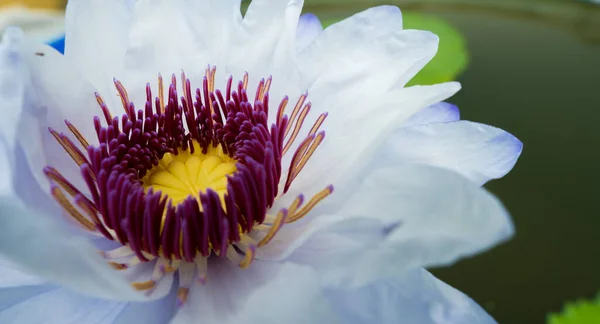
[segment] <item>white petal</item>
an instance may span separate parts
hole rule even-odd
[[[381,6],[366,10],[329,27],[299,54],[298,60],[306,85],[310,85],[322,75],[341,74],[345,72],[347,77],[367,76],[366,69],[371,68],[379,72],[384,64],[390,64],[389,57],[395,55],[405,55],[395,51],[402,47],[403,37],[393,36],[402,30],[402,17],[398,8],[393,6]],[[398,77],[402,76],[405,70],[400,70],[395,66],[388,66],[388,73],[393,73]],[[410,52],[420,50],[418,41],[410,45]],[[386,90],[391,84],[379,83],[380,90]],[[433,48],[428,55],[436,54]],[[381,73],[375,73],[377,77]],[[377,62],[383,58],[383,61]]]
[[[439,123],[452,122],[460,120],[460,112],[457,106],[446,102],[440,102],[424,108],[416,113],[403,123],[403,127],[422,125],[433,123]]]
[[[64,111],[74,107],[81,108],[83,103],[78,96],[76,86],[68,87],[56,82],[55,76],[68,76],[71,70],[66,64],[64,58],[47,46],[35,47],[29,45],[22,38],[22,33],[16,29],[8,29],[4,34],[0,47],[0,101],[8,103],[0,108],[2,113],[6,118],[2,119],[0,126],[0,165],[2,165],[2,175],[0,183],[0,194],[10,196],[16,193],[25,203],[45,212],[57,211],[56,204],[52,202],[46,193],[48,189],[47,181],[42,172],[43,167],[50,163],[58,166],[64,163],[70,167],[65,174],[71,178],[75,174],[80,179],[78,168],[52,137],[46,127],[56,125],[59,130],[64,123]],[[49,67],[40,69],[40,60],[52,62]],[[83,111],[74,114],[74,119],[88,115]],[[75,83],[79,86],[84,87],[85,82]],[[46,86],[41,85],[48,82]]]
[[[180,7],[183,11],[178,19],[185,20],[187,24],[192,31],[196,42],[202,43],[201,47],[209,53],[205,58],[206,62],[198,62],[199,69],[204,69],[207,64],[218,64],[219,69],[224,68],[220,62],[226,62],[232,51],[232,45],[240,42],[240,38],[244,35],[242,28],[241,0],[188,0],[184,7]],[[222,61],[213,61],[214,58],[224,58],[226,59]],[[176,70],[168,73],[180,72]],[[182,41],[192,41],[190,40],[182,39]],[[189,74],[194,71],[186,71]]]
[[[22,197],[15,197],[13,191],[5,191],[0,197],[0,252],[9,259],[11,263],[5,263],[6,270],[11,269],[14,281],[4,283],[5,286],[24,284],[37,284],[39,279],[28,276],[19,276],[18,271],[25,270],[36,277],[42,278],[69,285],[74,289],[91,295],[121,299],[143,300],[143,297],[133,292],[128,283],[102,260],[95,249],[80,237],[74,237],[56,223],[57,219],[48,215],[31,210],[27,210],[20,202]],[[0,156],[7,156],[11,154],[3,144],[3,137],[0,133]],[[30,197],[32,201],[44,204],[45,194],[37,192],[37,196]],[[0,160],[0,170],[10,171],[12,166]],[[24,183],[23,173],[17,183]],[[9,172],[5,177],[13,177]],[[20,167],[26,163],[18,163]],[[4,277],[10,279],[10,274]]]
[[[3,135],[1,133],[0,136],[0,153],[0,196],[5,196],[12,195],[14,191],[14,187],[12,179],[11,170],[11,161],[9,161],[9,155],[7,154],[8,150],[6,148],[7,145]]]
[[[303,1],[287,0],[254,0],[249,5],[244,18],[244,23],[250,27],[264,30],[268,29],[273,19],[278,19],[281,13],[290,3],[297,2],[301,2]]]
[[[126,304],[113,322],[109,324],[129,324],[133,323],[154,324],[164,324],[169,322],[178,310],[176,300],[176,293],[177,289],[173,288],[169,295],[163,298],[154,301],[146,302],[130,302]]]
[[[158,0],[141,0],[136,2],[130,24],[127,53],[124,59],[124,71],[121,79],[129,93],[130,100],[140,107],[145,103],[145,87],[148,82],[156,89],[158,73],[162,73],[168,88],[170,77],[174,72],[178,77],[183,68],[188,74],[204,74],[204,70],[209,63],[206,48],[211,45],[206,43],[187,21],[189,13],[186,13],[187,5],[186,0],[174,0],[170,1]],[[196,88],[202,84],[195,84]]]
[[[0,289],[0,322],[4,323],[53,324],[77,324],[81,323],[90,324],[128,324],[138,322],[146,324],[166,324],[173,316],[176,310],[175,289],[165,298],[149,302],[122,302],[105,300],[84,296],[66,289],[47,285],[44,286],[32,286],[7,289]]]
[[[377,38],[363,40],[357,39],[354,43],[346,44],[338,50],[323,47],[320,52],[320,58],[306,59],[305,55],[301,52],[299,65],[311,99],[317,109],[327,110],[328,106],[337,103],[342,103],[349,106],[354,102],[367,99],[373,105],[380,95],[393,88],[401,88],[420,70],[432,59],[436,52],[439,40],[437,36],[428,31],[410,30],[403,30],[393,32]],[[319,36],[306,50],[310,50],[317,46],[326,46],[323,42],[324,36]],[[307,74],[312,72],[317,75],[313,77]],[[327,34],[327,29],[323,34]]]
[[[278,261],[289,259],[297,263],[316,264],[327,261],[331,256],[348,255],[360,250],[376,246],[381,242],[398,223],[388,222],[374,218],[370,219],[364,218],[351,218],[343,216],[320,215],[308,220],[304,219],[296,223],[284,226],[270,243],[258,249],[256,258],[261,260]]]
[[[293,31],[293,36],[296,36],[296,29],[299,17],[303,4],[304,0],[254,0],[249,4],[248,9],[244,17],[244,25],[250,34],[249,38],[259,42],[261,45],[255,48],[263,47],[261,51],[265,51],[265,54],[272,52],[274,43],[278,42],[278,38],[289,36],[284,33]],[[281,22],[286,19],[285,15],[290,8],[294,8],[297,15],[295,19],[294,29],[287,31],[280,28],[276,29],[273,27],[281,27]],[[247,53],[251,56],[255,56],[257,53]]]
[[[102,324],[110,324],[115,318],[125,305],[125,303],[91,298],[76,294],[64,288],[56,288],[25,299],[18,303],[0,311],[0,323],[7,323],[55,324],[74,324],[79,323]]]
[[[350,44],[359,44],[365,40],[374,39],[392,32],[402,30],[402,16],[398,7],[394,6],[378,6],[363,11],[328,27],[320,40],[321,44],[333,48],[338,49],[345,46],[350,46]],[[315,44],[315,48],[308,51],[317,50],[318,45]],[[302,55],[309,55],[309,52],[307,52]]]
[[[311,269],[291,264],[283,264],[269,263],[257,261],[247,269],[241,269],[227,260],[216,260],[208,265],[208,283],[204,286],[196,285],[192,288],[186,305],[180,310],[171,324],[185,324],[194,322],[231,324],[240,322],[255,323],[308,323],[312,322],[321,323],[336,323],[335,315],[331,313],[326,300],[323,299],[316,275]]]
[[[51,285],[47,284],[47,285],[16,286],[14,287],[0,288],[0,312],[20,303],[32,297],[39,295],[39,294],[53,290],[57,288],[55,285]]]
[[[492,179],[498,179],[505,175],[512,169],[521,153],[523,145],[516,137],[498,128],[468,121],[461,121],[450,123],[438,123],[402,128],[395,132],[375,158],[386,166],[400,162],[420,163],[448,169],[459,173],[481,185]]]
[[[298,23],[296,39],[296,49],[299,53],[303,49],[321,34],[323,30],[323,27],[318,17],[312,13],[302,14]]]
[[[0,289],[12,287],[27,286],[33,286],[42,284],[46,281],[40,278],[26,273],[17,265],[4,257],[5,256],[0,255]]]
[[[15,148],[17,139],[17,125],[16,121],[21,113],[23,104],[23,99],[25,91],[24,70],[20,53],[21,49],[22,35],[22,31],[15,28],[9,28],[5,32],[0,43],[0,99],[3,103],[1,112],[4,118],[0,119],[0,147],[4,148],[0,153],[0,194],[11,194],[13,191],[13,184],[10,166],[15,162],[11,155],[7,153]]]
[[[382,96],[371,103],[359,101],[353,105],[329,106],[330,112],[322,127],[326,132],[326,137],[292,185],[289,194],[277,201],[276,208],[288,206],[290,200],[300,193],[310,195],[333,183],[336,191],[335,196],[343,196],[336,193],[352,188],[345,183],[363,177],[358,173],[369,163],[373,156],[393,131],[401,126],[405,120],[421,109],[425,107],[445,99],[458,91],[461,86],[457,83],[446,83],[430,86],[415,86],[394,91]],[[287,154],[282,163],[286,168],[289,164],[291,154]],[[329,198],[324,202],[329,203],[335,200]]]
[[[233,48],[234,51],[243,51],[243,55],[231,55],[226,63],[229,71],[235,75],[240,75],[240,72],[247,71],[253,78],[249,84],[249,89],[255,89],[259,79],[271,75],[274,81],[269,94],[278,101],[286,94],[294,95],[300,92],[293,78],[297,73],[297,66],[293,60],[296,50],[296,38],[299,20],[304,0],[255,0],[250,3],[244,19],[244,31],[247,36],[242,41],[242,45]]]
[[[16,142],[17,132],[17,125],[15,122],[18,118],[21,112],[23,103],[23,98],[25,91],[25,71],[23,65],[21,54],[22,39],[23,35],[21,30],[16,28],[8,28],[5,32],[0,43],[0,97],[2,100],[2,113],[3,117],[0,121],[0,129],[8,144]]]
[[[236,323],[246,321],[250,323],[278,324],[283,323],[295,324],[314,323],[344,323],[332,309],[328,300],[324,296],[318,281],[317,275],[312,269],[291,264],[284,264],[278,277],[253,292],[239,314]]]
[[[10,197],[0,197],[0,253],[4,255],[11,260],[33,275],[69,286],[74,290],[88,295],[119,300],[146,300],[147,298],[133,291],[128,282],[116,271],[107,265],[94,248],[83,238],[72,235],[57,225],[56,221],[50,217],[25,209],[18,201]]]
[[[468,257],[486,250],[510,238],[515,231],[509,215],[497,198],[469,180],[453,172],[429,166],[408,164],[374,170],[371,174],[365,174],[364,182],[354,189],[354,193],[339,213],[351,217],[372,217],[400,223],[386,238],[379,247],[358,254],[353,260],[354,267],[350,278],[346,282],[334,267],[329,279],[333,283],[348,285],[360,285],[378,277],[387,276],[407,268],[440,266],[450,264],[464,257]]]
[[[350,290],[331,290],[327,294],[338,313],[342,315],[343,322],[349,324],[361,324],[376,323],[385,324],[408,323],[431,324],[491,324],[496,323],[484,310],[471,299],[455,289],[443,283],[425,270],[421,269],[412,271],[399,278],[394,280],[378,282],[362,288]]]
[[[84,73],[87,79],[91,81],[111,106],[116,103],[114,86],[112,82],[113,78],[117,77],[123,64],[123,60],[127,47],[128,41],[127,37],[134,0],[70,0],[67,5],[65,21],[66,25],[65,55],[71,64]]]
[[[121,312],[126,303],[110,301],[87,297],[80,295],[63,288],[54,288],[22,300],[20,302],[0,310],[0,322],[5,323],[51,324],[77,324],[81,323],[98,324],[112,324],[117,315]]]
[[[0,93],[3,101],[5,95],[17,105],[16,96],[21,96],[22,107],[2,107],[2,114],[7,113],[6,123],[13,124],[9,127],[3,127],[0,131],[5,137],[5,145],[9,149],[13,167],[13,176],[23,174],[23,180],[16,181],[15,186],[21,186],[25,195],[30,191],[39,191],[39,188],[29,188],[21,183],[31,176],[35,180],[31,185],[47,190],[48,186],[47,181],[42,171],[45,166],[49,164],[59,169],[70,180],[79,186],[82,182],[78,167],[52,136],[47,127],[52,127],[59,131],[68,131],[63,120],[69,119],[90,142],[94,143],[93,116],[100,112],[94,96],[95,89],[79,74],[65,58],[53,49],[44,45],[38,46],[7,36],[3,40],[4,45],[0,50],[0,58],[10,58],[14,65],[13,70],[22,74],[12,80],[15,88],[20,87],[14,94]]]
[[[168,80],[173,72],[179,78],[180,71],[184,70],[193,87],[202,87],[202,79],[209,64],[217,66],[217,89],[223,89],[230,74],[239,81],[245,71],[251,75],[249,89],[254,89],[260,78],[273,75],[274,79],[286,80],[297,67],[290,63],[295,49],[295,39],[298,20],[302,6],[302,1],[252,1],[242,21],[238,0],[216,1],[168,0],[141,0],[136,3],[129,34],[129,46],[125,60],[125,69],[122,80],[129,91],[130,99],[138,105],[145,103],[145,85],[149,82],[154,87],[159,72]],[[287,91],[277,89],[286,85],[274,82],[270,92],[280,99]]]
[[[485,190],[467,179],[451,171],[423,165],[401,165],[366,172],[351,185],[351,190],[344,191],[335,199],[346,204],[340,211],[332,206],[325,208],[331,213],[337,213],[343,227],[337,229],[335,223],[323,230],[302,233],[296,239],[299,243],[287,243],[289,261],[313,266],[327,285],[350,287],[356,287],[368,284],[379,279],[392,276],[406,269],[422,267],[446,265],[485,250],[511,237],[514,231],[511,220],[499,201]],[[312,221],[318,223],[332,216],[322,215]],[[354,233],[363,229],[363,236]],[[352,230],[352,219],[356,220]],[[368,220],[372,224],[367,228]],[[381,226],[377,227],[377,220]]]

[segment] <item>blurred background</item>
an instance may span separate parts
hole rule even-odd
[[[385,4],[397,5],[404,11],[406,28],[429,29],[440,35],[440,51],[432,63],[413,80],[412,84],[429,84],[455,79],[462,82],[463,90],[450,100],[461,108],[462,118],[493,125],[511,132],[524,142],[524,152],[514,170],[505,178],[491,182],[487,188],[498,196],[512,213],[518,233],[513,240],[486,253],[444,269],[433,269],[434,274],[475,299],[501,323],[526,324],[549,322],[547,313],[560,312],[565,302],[582,298],[592,300],[600,290],[600,191],[595,187],[600,181],[600,16],[600,1],[542,0],[305,0],[305,11],[315,13],[328,25],[374,5]],[[12,24],[22,25],[31,37],[61,47],[62,17],[66,0],[0,0],[0,30]],[[588,321],[563,323],[600,323],[600,317]],[[600,302],[596,312],[600,316]]]

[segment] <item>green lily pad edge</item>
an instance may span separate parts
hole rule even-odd
[[[600,323],[600,294],[593,300],[578,300],[573,302],[569,302],[564,305],[563,310],[559,313],[552,313],[547,316],[547,324],[596,324]]]
[[[428,30],[438,35],[440,39],[438,51],[436,55],[407,85],[428,85],[456,80],[467,68],[469,60],[468,50],[466,44],[466,40],[462,34],[457,29],[447,22],[440,18],[433,15],[424,14],[417,12],[403,12],[403,21],[404,29],[411,29]],[[335,19],[327,19],[323,21],[324,28],[339,21]]]

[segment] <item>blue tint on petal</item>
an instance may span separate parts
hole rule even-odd
[[[302,50],[309,44],[317,38],[322,31],[323,27],[318,17],[311,13],[304,13],[299,19],[297,27],[296,42],[296,47],[298,51]]]
[[[320,20],[319,19],[315,14],[311,13],[306,13],[302,15],[299,18],[301,22],[308,24],[321,24]]]
[[[414,126],[423,125],[434,123],[442,123],[455,122],[460,120],[460,111],[458,107],[450,103],[444,102],[440,102],[424,108],[419,111],[412,116],[404,123],[402,127]]]
[[[65,41],[65,39],[64,34],[63,36],[50,42],[49,45],[51,46],[61,53],[64,53]]]

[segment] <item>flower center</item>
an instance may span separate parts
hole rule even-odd
[[[151,292],[162,277],[177,270],[179,277],[179,301],[184,303],[193,279],[205,283],[209,256],[225,257],[243,268],[250,266],[256,254],[256,249],[270,242],[282,227],[305,216],[323,199],[332,193],[334,187],[328,186],[305,202],[302,194],[298,195],[288,207],[273,211],[274,201],[287,191],[325,137],[325,131],[318,131],[328,114],[320,114],[303,139],[298,137],[311,107],[306,94],[300,96],[289,116],[285,113],[289,98],[285,96],[274,113],[269,108],[270,79],[260,81],[253,101],[247,93],[248,74],[234,87],[230,76],[224,93],[215,88],[216,67],[206,69],[202,88],[192,92],[190,81],[181,73],[182,95],[178,95],[177,80],[173,75],[167,96],[163,92],[163,79],[159,75],[157,96],[153,97],[150,85],[146,85],[146,102],[143,109],[136,110],[122,84],[114,80],[125,112],[121,117],[113,117],[101,96],[95,94],[104,118],[95,117],[93,122],[98,140],[98,145],[90,145],[74,125],[66,121],[67,128],[77,140],[77,144],[64,134],[51,129],[51,133],[79,167],[88,190],[81,191],[73,185],[57,170],[49,166],[43,170],[50,181],[52,195],[70,216],[90,232],[120,243],[122,247],[102,253],[115,269],[126,269],[145,262],[155,262],[152,278],[148,281],[131,283],[135,289]],[[283,156],[291,152],[290,165],[286,168],[282,167]]]
[[[160,159],[158,164],[148,171],[146,175],[141,181],[147,193],[151,190],[155,192],[160,191],[164,197],[168,197],[173,205],[178,205],[185,201],[189,196],[195,197],[199,197],[200,193],[206,193],[208,189],[214,190],[219,196],[224,204],[224,197],[227,191],[228,182],[227,177],[233,175],[237,170],[236,161],[225,153],[220,145],[216,148],[210,147],[206,154],[202,153],[201,149],[198,143],[194,142],[194,154],[189,150],[183,151],[176,155],[171,153],[167,153]]]

